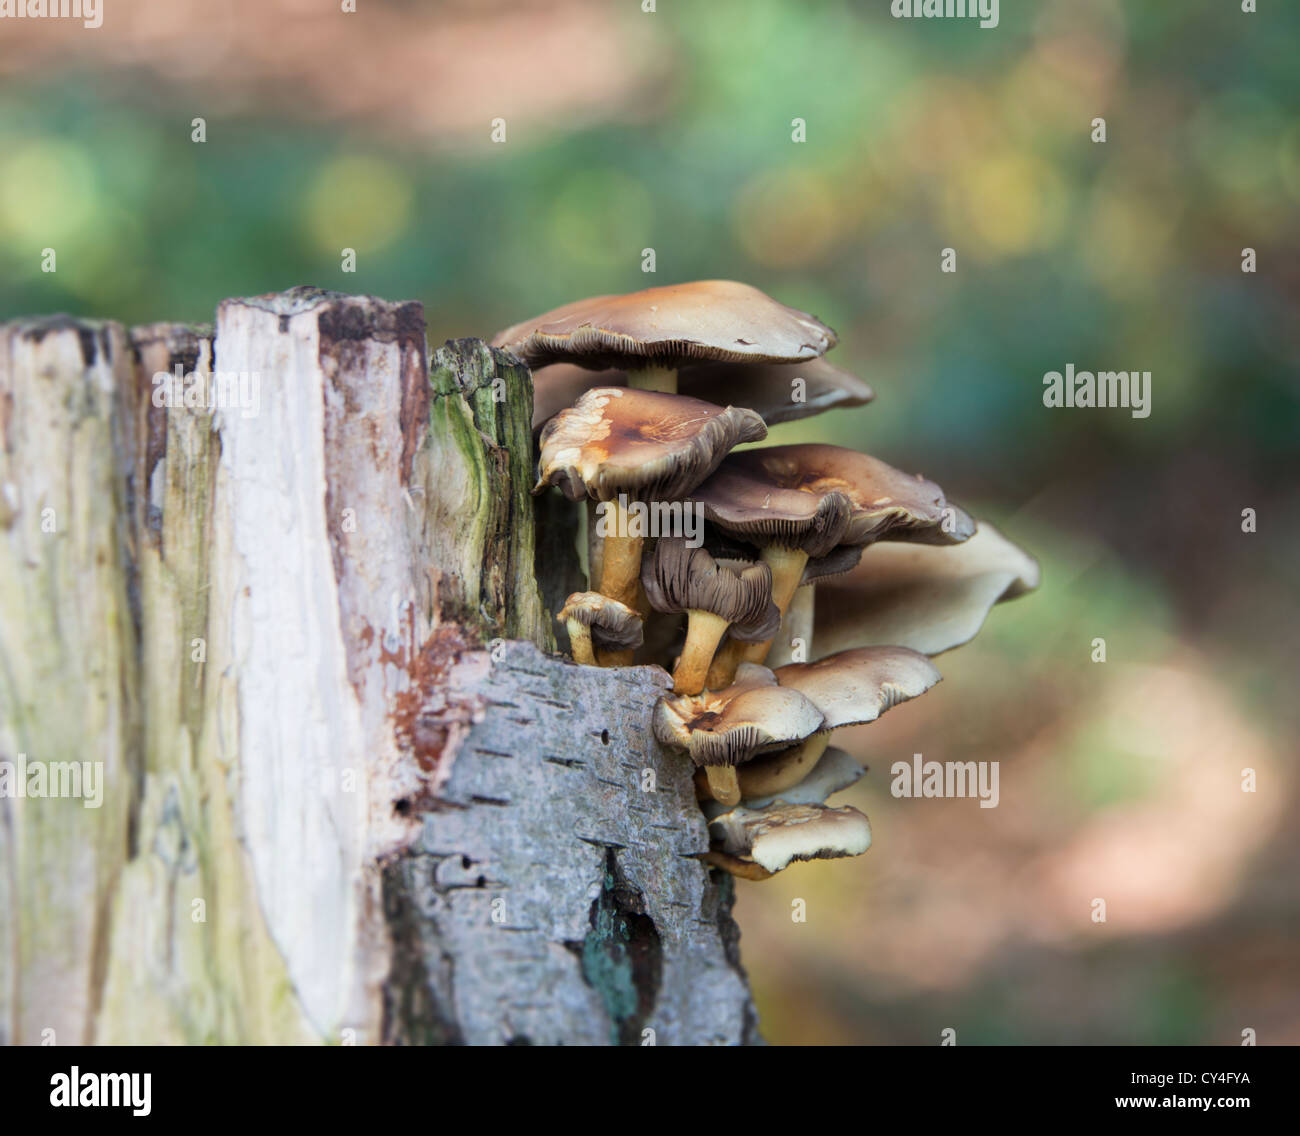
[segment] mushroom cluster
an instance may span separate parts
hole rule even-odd
[[[765,879],[795,862],[858,855],[871,845],[869,821],[859,810],[825,803],[864,774],[856,759],[830,744],[833,730],[868,722],[935,685],[941,677],[930,657],[970,640],[993,605],[1037,587],[1038,564],[993,528],[948,501],[939,485],[842,446],[817,444],[734,449],[765,438],[768,425],[872,400],[870,387],[822,357],[838,343],[834,331],[807,313],[784,306],[753,287],[729,281],[703,281],[579,301],[518,324],[492,339],[534,369],[534,423],[539,449],[537,494],[551,486],[580,503],[590,591],[572,594],[558,615],[576,662],[599,666],[660,665],[672,670],[673,691],[657,705],[653,729],[660,742],[688,756],[712,838],[706,861],[744,878]],[[826,654],[812,662],[814,641]]]

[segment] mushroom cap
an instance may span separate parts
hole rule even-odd
[[[993,605],[1030,592],[1039,585],[1040,573],[1038,562],[1003,536],[991,523],[981,521],[975,534],[965,543],[948,548],[909,544],[879,544],[867,549],[858,568],[843,577],[819,584],[815,641],[831,651],[864,644],[900,644],[932,656],[968,642],[978,632]]]
[[[811,663],[793,663],[780,667],[774,673],[781,687],[797,690],[812,701],[825,718],[825,729],[871,722],[895,705],[919,696],[941,680],[940,672],[926,656],[908,648],[895,646],[874,646],[843,651]]]
[[[706,517],[738,538],[764,542],[789,543],[793,517],[808,516],[837,495],[848,499],[848,516],[837,539],[828,545],[824,538],[801,544],[812,558],[824,556],[837,544],[861,545],[884,539],[950,544],[967,539],[975,529],[967,513],[949,504],[939,486],[917,475],[905,473],[876,458],[844,447],[826,444],[795,444],[750,450],[729,455],[710,478],[698,487],[693,497],[704,504]]]
[[[614,388],[594,388],[550,421],[541,433],[537,493],[544,485],[557,485],[575,502],[588,496],[607,501],[624,494],[643,500],[675,500],[683,497],[712,472],[734,445],[763,438],[767,428],[753,411],[731,407],[723,408],[691,398],[659,392]]]
[[[683,537],[660,537],[650,555],[643,558],[641,576],[647,599],[656,611],[671,613],[693,610],[710,612],[731,623],[752,624],[769,620],[774,612],[779,623],[779,613],[771,599],[772,579],[770,567],[762,562],[716,561],[704,547],[690,548]]]
[[[758,754],[790,746],[823,728],[823,717],[814,704],[797,690],[778,687],[771,671],[752,664],[729,688],[695,695],[662,698],[656,707],[653,728],[660,743],[688,750],[696,765],[737,765]]]
[[[739,806],[711,820],[709,827],[712,834],[722,842],[723,850],[733,855],[747,856],[766,870],[775,873],[797,860],[830,859],[863,854],[871,845],[871,830],[866,816],[852,807],[833,808],[818,804],[774,804],[758,810]]]
[[[769,796],[748,798],[741,802],[743,806],[752,809],[762,809],[776,802],[807,805],[824,803],[829,796],[853,785],[864,775],[865,771],[858,761],[845,751],[835,747],[828,747],[816,764],[804,779],[797,784]]]
[[[818,414],[829,409],[862,406],[874,399],[873,389],[855,376],[821,357],[797,363],[699,363],[685,365],[678,369],[677,392],[721,405],[727,404],[754,409],[769,426]],[[628,386],[627,372],[615,369],[596,371],[571,363],[556,363],[534,372],[533,430],[539,430],[549,418],[575,402],[586,390],[599,386]],[[803,380],[802,401],[793,401],[793,380]]]
[[[753,469],[755,462],[748,461],[732,464],[725,462],[691,494],[691,499],[703,506],[706,518],[731,537],[761,545],[771,544],[802,549],[812,558],[824,556],[843,540],[852,512],[852,502],[845,493],[832,489],[822,493],[782,487]],[[746,454],[736,454],[729,457],[742,458]]]
[[[563,621],[573,620],[591,629],[593,644],[607,650],[631,650],[641,646],[643,639],[643,622],[638,612],[617,600],[597,592],[588,591],[571,594],[557,615],[557,619]]]
[[[505,329],[494,337],[491,345],[512,351],[533,369],[557,362],[570,362],[596,369],[633,365],[676,367],[691,361],[732,362],[796,362],[818,357],[838,343],[834,331],[807,313],[782,305],[755,287],[733,281],[715,280],[660,286],[626,294],[594,297],[573,302]]]
[[[839,545],[824,556],[809,560],[804,569],[800,585],[806,585],[850,572],[860,562],[865,546],[861,545]]]

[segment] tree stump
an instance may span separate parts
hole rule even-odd
[[[27,319],[0,327],[0,1042],[734,1044],[759,1040],[731,914],[731,881],[692,858],[708,846],[688,767],[653,740],[649,716],[668,679],[658,668],[594,669],[557,656],[550,611],[580,582],[576,510],[552,496],[532,498],[531,375],[519,362],[472,339],[449,343],[429,356],[421,306],[298,289],[220,304],[214,328]],[[38,770],[68,793],[18,795]],[[71,794],[71,762],[102,797]]]

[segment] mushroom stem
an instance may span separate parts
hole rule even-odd
[[[739,804],[741,797],[736,767],[727,765],[710,765],[705,767],[709,789],[713,799],[730,806]]]
[[[738,779],[742,798],[767,797],[798,785],[809,775],[827,749],[831,732],[824,730],[814,734],[789,749],[755,759],[739,770]]]
[[[772,571],[772,599],[783,618],[798,587],[808,560],[808,554],[801,549],[770,545],[763,548],[761,555]],[[707,687],[713,691],[730,685],[741,662],[763,663],[766,659],[773,640],[745,643],[732,639],[718,652],[706,680]]]
[[[629,387],[639,389],[674,394],[678,391],[677,368],[655,367],[654,366],[628,370],[627,374]]]
[[[569,637],[572,656],[575,662],[585,665],[596,665],[596,660],[590,628],[584,625],[578,619],[567,619],[565,624]]]
[[[630,520],[622,499],[608,500],[605,518],[606,532],[602,547],[602,559],[599,592],[634,608],[637,604],[643,537],[626,535],[630,529]]]
[[[695,854],[697,859],[713,867],[721,868],[734,876],[755,881],[763,881],[772,878],[773,874],[754,862],[745,860],[725,852],[710,851],[703,853]]]
[[[715,613],[702,610],[688,609],[688,629],[684,647],[673,674],[674,691],[679,694],[695,695],[703,691],[706,676],[718,645],[729,626],[728,621]]]

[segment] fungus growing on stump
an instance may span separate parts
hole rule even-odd
[[[605,531],[599,591],[631,607],[636,605],[642,542],[647,530],[641,518],[628,515],[631,502],[679,501],[704,479],[736,444],[763,439],[767,428],[753,411],[731,407],[724,408],[683,396],[618,388],[593,388],[548,423],[541,436],[537,491],[555,484],[574,502],[589,497],[605,504]]]
[[[871,846],[871,830],[866,816],[851,806],[837,808],[816,804],[773,804],[761,809],[736,807],[710,821],[710,831],[719,839],[722,853],[755,863],[766,873],[775,874],[794,861],[837,858],[860,855]]]
[[[829,556],[838,546],[863,546],[882,539],[954,544],[970,537],[975,525],[963,511],[948,504],[941,489],[934,483],[898,470],[878,459],[839,446],[812,444],[770,447],[729,455],[716,472],[696,489],[691,498],[704,506],[706,518],[733,537],[758,545],[773,571],[773,599],[783,616],[811,560]],[[706,683],[711,687],[727,683],[740,661],[762,662],[766,657],[771,641],[747,644],[728,642],[719,653]]]
[[[927,657],[907,648],[880,646],[843,651],[812,663],[790,663],[771,672],[781,688],[796,690],[810,700],[824,718],[821,728],[796,746],[751,761],[737,772],[742,799],[771,796],[798,785],[810,774],[827,749],[831,731],[842,727],[870,723],[894,706],[919,696],[942,680],[939,671]]]
[[[654,716],[654,733],[661,743],[688,751],[696,766],[704,769],[713,798],[727,804],[737,804],[741,798],[736,767],[760,754],[787,748],[817,732],[822,727],[823,715],[810,700],[795,690],[778,687],[772,671],[756,666],[746,669],[737,683],[723,691],[661,698]]]
[[[659,537],[652,553],[643,560],[641,582],[652,609],[665,613],[687,613],[688,621],[685,645],[673,674],[674,690],[680,694],[699,694],[718,644],[732,624],[763,629],[780,619],[771,598],[771,572],[766,564],[716,560],[703,548],[690,548],[682,537]]]
[[[655,287],[622,295],[606,295],[573,302],[503,330],[494,337],[491,345],[509,350],[535,370],[550,364],[566,362],[595,370],[618,367],[626,371],[630,387],[676,393],[678,367],[701,362],[794,363],[818,358],[838,342],[834,331],[809,314],[784,306],[754,287],[733,281],[710,280]]]
[[[569,636],[572,656],[577,663],[595,666],[599,662],[594,650],[611,651],[634,650],[641,645],[643,634],[642,619],[638,613],[624,604],[600,593],[591,591],[571,594],[556,619],[564,623]]]

